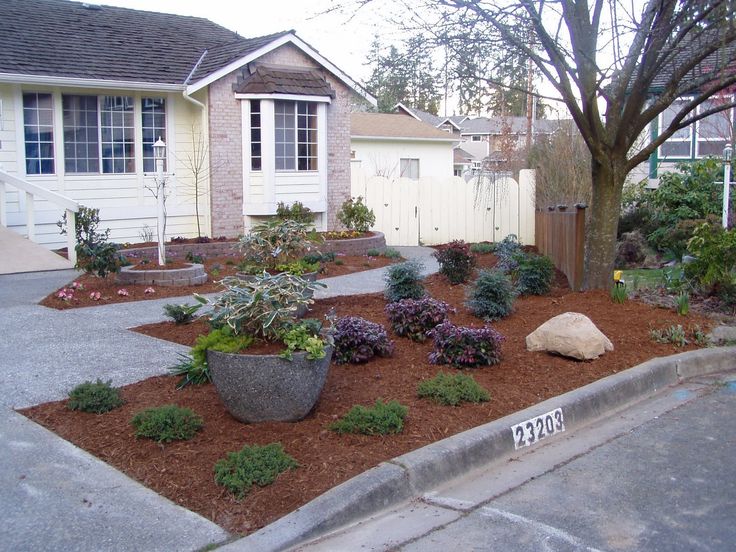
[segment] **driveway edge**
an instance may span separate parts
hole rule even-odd
[[[254,533],[220,548],[223,552],[248,551],[281,551],[310,540],[396,505],[481,466],[514,453],[513,425],[558,408],[563,410],[566,430],[575,430],[683,380],[736,368],[736,347],[721,347],[693,351],[653,359],[626,370],[507,416],[436,442],[383,463],[331,489],[295,511]]]

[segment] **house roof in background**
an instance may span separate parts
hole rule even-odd
[[[256,67],[254,72],[236,85],[235,92],[241,94],[287,94],[317,96],[328,96],[335,99],[336,94],[324,77],[315,70],[300,70],[272,67],[261,65]]]
[[[456,142],[459,140],[447,132],[437,129],[430,125],[402,114],[390,113],[374,113],[359,112],[351,114],[351,138],[361,138],[408,139]]]
[[[471,162],[474,156],[460,147],[456,147],[453,152],[454,154],[454,164],[465,164]]]

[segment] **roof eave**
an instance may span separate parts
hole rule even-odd
[[[167,83],[158,83],[135,81],[100,79],[91,79],[72,77],[64,77],[44,75],[15,74],[9,73],[0,73],[0,83],[10,83],[57,86],[70,86],[92,88],[131,90],[174,91],[182,91],[186,89],[185,85],[181,84]]]
[[[430,142],[446,142],[450,143],[459,142],[458,138],[444,138],[412,137],[378,136],[356,135],[351,134],[351,140],[359,140],[394,141],[407,141]]]
[[[283,45],[290,43],[312,58],[354,91],[358,95],[364,98],[373,106],[377,106],[377,99],[369,93],[361,86],[293,33],[289,32],[282,35],[254,51],[230,63],[218,70],[186,87],[187,93],[191,94],[199,90]]]

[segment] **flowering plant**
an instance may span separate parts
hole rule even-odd
[[[65,302],[68,302],[74,299],[74,294],[72,289],[67,288],[63,288],[57,293],[56,297],[61,300]]]
[[[75,281],[69,286],[73,289],[71,290],[80,290],[78,291],[84,290],[84,285],[77,281]]]
[[[98,301],[101,299],[101,293],[98,291],[92,291],[89,296],[91,300]]]
[[[129,293],[127,289],[123,288],[122,288],[118,290],[117,293],[120,296],[129,296]]]
[[[433,352],[428,356],[431,364],[449,364],[456,367],[473,367],[483,365],[493,365],[499,363],[501,359],[501,343],[505,339],[501,334],[487,326],[481,328],[461,327],[456,326],[447,321],[434,328],[430,333],[434,340]]]
[[[152,287],[148,287],[144,290],[144,294],[153,294],[155,293],[155,289]]]

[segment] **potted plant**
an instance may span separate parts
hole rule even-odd
[[[324,329],[319,321],[313,320],[298,321],[296,315],[298,308],[314,302],[304,291],[322,285],[288,273],[273,275],[265,273],[248,281],[233,277],[222,280],[227,289],[211,302],[198,295],[198,301],[212,305],[211,324],[216,328],[228,327],[233,335],[251,335],[259,344],[278,344],[283,349],[277,354],[231,353],[207,349],[207,363],[211,379],[226,408],[238,420],[249,423],[264,421],[296,421],[306,416],[317,401],[326,380],[333,349],[331,329]]]

